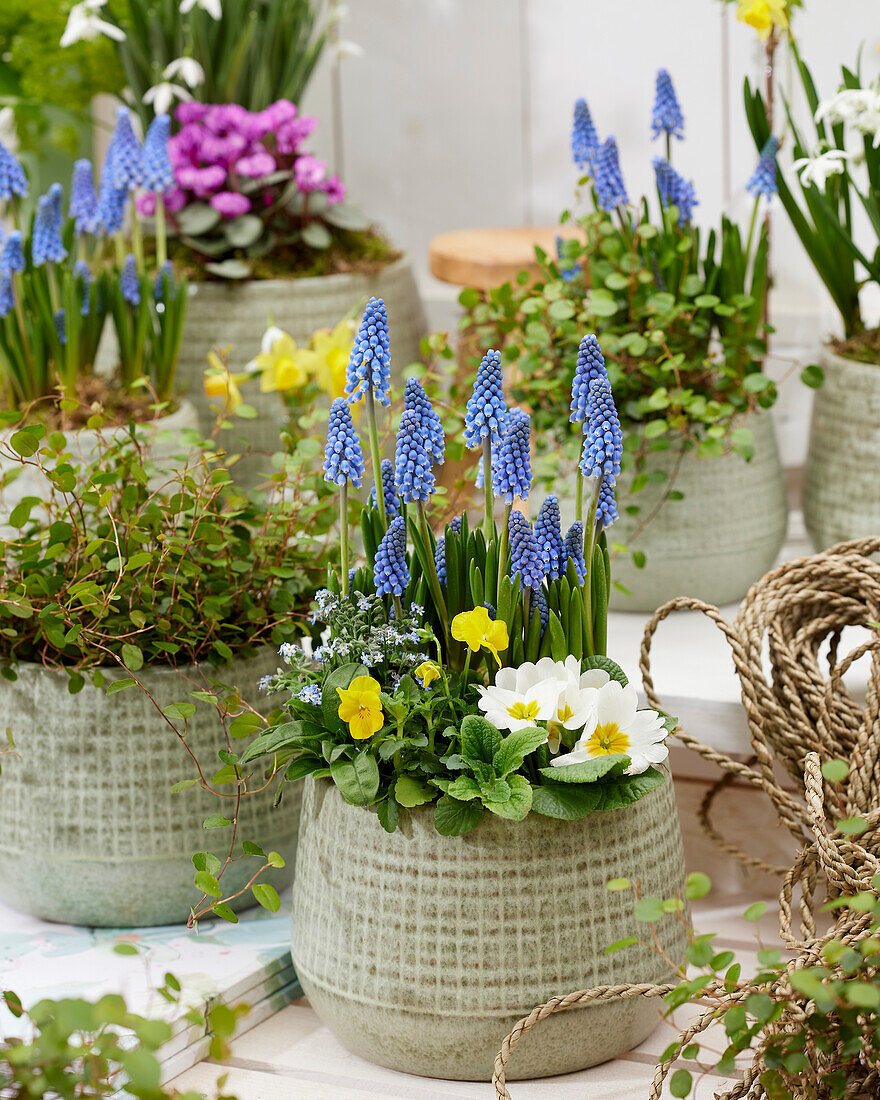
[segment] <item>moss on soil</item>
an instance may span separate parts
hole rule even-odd
[[[880,366],[880,329],[871,329],[857,334],[845,340],[834,338],[831,342],[832,349],[841,356],[861,362]]]

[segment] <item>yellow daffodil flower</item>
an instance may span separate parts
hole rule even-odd
[[[284,391],[299,388],[306,382],[308,376],[307,367],[304,361],[308,354],[304,349],[300,349],[290,335],[276,326],[270,326],[263,335],[260,353],[248,365],[249,370],[259,370],[261,373],[260,392]]]
[[[243,403],[243,399],[238,384],[248,377],[247,373],[232,374],[217,352],[210,351],[207,357],[210,364],[204,375],[204,391],[207,397],[223,397],[225,401],[224,413],[233,411]]]
[[[311,341],[311,350],[307,352],[309,372],[323,391],[333,399],[343,396],[347,366],[355,335],[355,326],[347,319],[340,322],[332,331],[323,329],[315,331]]]
[[[347,689],[341,688],[336,689],[341,701],[338,710],[338,717],[348,724],[351,736],[357,740],[367,739],[379,731],[385,722],[380,696],[381,685],[371,676],[361,676],[353,679]]]
[[[477,652],[484,647],[492,653],[496,661],[500,664],[499,653],[508,647],[509,639],[506,624],[502,621],[493,621],[485,607],[480,606],[471,611],[459,613],[453,620],[451,626],[452,637],[467,644],[471,651]]]
[[[787,10],[787,0],[739,0],[737,15],[737,19],[753,27],[761,40],[768,40],[775,26],[786,31],[789,25]]]
[[[419,667],[415,669],[415,674],[421,682],[423,687],[427,689],[433,681],[440,679],[440,671],[437,665],[432,662],[424,661]]]

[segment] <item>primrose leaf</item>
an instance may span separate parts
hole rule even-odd
[[[491,765],[495,754],[498,750],[502,740],[500,732],[487,720],[480,715],[471,714],[464,718],[461,725],[461,751],[464,756]]]
[[[547,731],[538,727],[512,732],[503,738],[499,747],[493,757],[493,766],[497,775],[504,777],[517,770],[523,764],[525,757],[547,742]]]
[[[602,779],[612,779],[621,775],[631,762],[630,758],[624,754],[608,754],[579,763],[541,768],[540,772],[546,778],[554,782],[569,783],[592,783]]]

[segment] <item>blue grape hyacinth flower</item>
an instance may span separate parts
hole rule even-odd
[[[144,180],[145,171],[141,145],[132,127],[130,112],[126,106],[119,106],[116,112],[116,123],[112,139],[114,143],[115,153],[113,164],[113,182],[116,188],[128,191],[141,185]]]
[[[370,390],[378,404],[386,407],[390,405],[390,339],[387,312],[384,301],[373,297],[368,302],[362,317],[349,358],[344,391],[350,403],[358,403]]]
[[[530,444],[531,423],[529,415],[520,409],[513,409],[508,414],[507,424],[497,452],[497,462],[493,469],[493,489],[496,495],[504,498],[506,504],[511,504],[516,496],[527,501],[531,489]]]
[[[0,199],[9,200],[15,196],[26,197],[28,190],[27,178],[19,161],[9,149],[0,142]]]
[[[115,148],[112,138],[102,167],[96,212],[97,220],[104,232],[109,236],[121,231],[123,225],[128,194],[127,189],[116,187],[114,180],[114,170]]]
[[[146,133],[141,153],[141,173],[140,184],[148,191],[166,193],[175,186],[175,177],[168,150],[168,141],[170,133],[170,116],[161,114],[155,116]],[[122,174],[118,164],[123,158],[122,150],[117,149],[113,168],[115,180]]]
[[[402,596],[409,583],[410,575],[406,560],[406,525],[402,516],[397,516],[390,524],[377,549],[374,562],[374,581],[378,595]]]
[[[7,237],[0,253],[0,275],[9,275],[23,270],[25,265],[22,243],[22,233],[18,230],[13,230]]]
[[[156,274],[154,284],[154,297],[156,302],[163,302],[166,286],[173,287],[174,283],[174,272],[173,267],[170,261],[166,260],[161,266]]]
[[[594,379],[589,388],[587,427],[579,467],[585,478],[609,478],[613,483],[619,473],[622,454],[622,431],[608,380]]]
[[[60,342],[62,345],[66,345],[67,341],[65,312],[63,308],[55,311],[53,318],[54,326]]]
[[[80,313],[84,316],[88,315],[90,308],[90,287],[93,280],[91,270],[87,261],[79,258],[74,265],[74,276],[78,278],[82,281],[83,291]]]
[[[607,381],[608,377],[604,358],[597,337],[593,334],[586,334],[580,342],[572,386],[572,394],[570,406],[570,422],[584,422],[584,432],[587,429],[589,386],[596,377]]]
[[[677,226],[682,229],[691,222],[694,207],[699,204],[696,195],[694,185],[679,174],[665,158],[656,157],[653,162],[657,187],[661,203],[664,208],[674,205],[678,210]]]
[[[569,560],[573,563],[579,582],[583,583],[586,577],[586,566],[584,556],[584,545],[583,522],[575,521],[567,531],[563,544],[562,552],[560,556],[560,575],[565,575]]]
[[[360,487],[365,468],[360,440],[353,426],[350,409],[344,398],[336,398],[333,403],[330,411],[323,469],[325,480],[340,485],[351,483],[356,487]]]
[[[609,136],[596,152],[593,159],[594,179],[597,203],[602,210],[609,212],[628,204],[628,197],[620,166],[617,146],[614,136]]]
[[[657,71],[655,97],[651,121],[652,139],[656,139],[663,132],[669,137],[675,137],[680,140],[684,138],[684,117],[670,75],[666,69],[661,68]]]
[[[540,619],[542,636],[548,625],[550,611],[548,602],[541,588],[537,587],[532,590],[532,613],[537,609]]]
[[[604,479],[601,486],[597,504],[596,523],[603,530],[608,528],[619,518],[617,509],[614,485],[610,479]]]
[[[4,272],[0,274],[0,317],[6,317],[13,308],[15,303],[13,290],[11,272]]]
[[[483,439],[489,438],[494,446],[499,445],[508,414],[503,392],[503,380],[501,366],[501,352],[490,349],[483,357],[478,369],[473,392],[467,404],[465,418],[465,441],[468,448],[474,449],[482,446]]]
[[[522,513],[514,510],[509,517],[508,528],[511,563],[511,577],[519,573],[524,586],[533,589],[539,588],[544,578],[540,555],[537,548],[534,532],[531,525]]]
[[[75,219],[74,230],[77,235],[96,232],[100,223],[97,210],[97,204],[92,165],[88,159],[83,158],[76,161],[73,168],[69,209],[69,216]]]
[[[59,263],[68,255],[63,245],[61,235],[61,184],[53,184],[50,192],[38,198],[37,210],[34,220],[31,246],[33,265],[39,267],[48,262]]]
[[[561,235],[556,234],[556,248],[559,271],[562,279],[566,282],[572,282],[581,272],[581,266],[577,263],[566,265],[563,262],[563,251],[564,241]]]
[[[380,465],[383,496],[387,518],[389,521],[400,513],[400,500],[397,493],[394,477],[394,466],[390,459],[382,459]],[[374,479],[370,492],[370,501],[373,506],[377,508],[376,484]]]
[[[420,431],[425,441],[425,448],[435,463],[443,464],[445,452],[445,437],[440,419],[433,407],[420,381],[413,376],[406,379],[404,398],[404,409],[416,412],[419,417],[421,426]]]
[[[431,457],[426,448],[426,440],[420,432],[421,418],[415,410],[411,409],[403,412],[398,430],[395,457],[395,483],[400,499],[407,503],[423,503],[429,500],[434,491],[435,485]]]
[[[778,139],[771,135],[767,140],[761,150],[758,163],[746,186],[747,190],[757,198],[761,196],[768,200],[778,193],[776,157],[779,145]]]
[[[575,103],[571,142],[572,157],[577,168],[583,170],[586,165],[590,163],[595,152],[599,145],[598,135],[588,106],[584,98],[578,98]]]
[[[141,291],[135,256],[129,252],[125,258],[122,272],[119,281],[120,289],[122,296],[130,305],[135,306],[139,305],[141,301]]]
[[[544,575],[550,580],[554,580],[561,576],[560,567],[560,558],[562,551],[561,518],[557,496],[551,495],[543,501],[535,523],[535,537]]]
[[[435,548],[435,565],[439,581],[443,584],[447,582],[446,559],[446,552],[445,533],[444,536],[438,539]],[[462,516],[457,516],[452,519],[448,525],[450,531],[457,534],[460,533],[462,524]]]

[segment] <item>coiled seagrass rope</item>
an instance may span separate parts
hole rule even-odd
[[[746,765],[702,744],[680,728],[675,735],[683,744],[725,772],[703,801],[699,814],[704,829],[723,850],[748,866],[781,877],[779,923],[782,942],[793,955],[773,988],[788,1001],[784,1016],[768,1028],[741,1080],[720,1096],[721,1100],[765,1100],[763,1052],[769,1039],[796,1026],[809,1014],[807,999],[793,991],[787,977],[793,970],[825,964],[821,949],[831,938],[853,943],[868,935],[873,917],[842,908],[829,932],[817,934],[815,912],[826,898],[872,889],[871,878],[880,871],[880,634],[874,626],[874,635],[838,660],[841,635],[846,626],[866,627],[880,619],[880,541],[880,537],[842,543],[826,552],[786,562],[750,588],[732,624],[716,608],[695,599],[678,598],[659,608],[645,628],[639,665],[649,705],[662,710],[650,672],[650,649],[657,627],[676,610],[698,610],[714,621],[728,641],[739,682],[754,756]],[[779,820],[793,835],[799,852],[791,868],[773,866],[724,839],[712,825],[708,815],[716,795],[736,778],[762,789],[770,797]],[[664,997],[675,984],[602,986],[551,999],[517,1023],[497,1054],[493,1079],[498,1100],[511,1100],[505,1081],[507,1063],[522,1036],[550,1015],[603,1000],[636,997]],[[705,1011],[678,1039],[684,1046],[750,993],[749,989],[727,991],[719,979],[703,990]],[[880,1068],[864,1055],[851,1071],[846,1097],[880,1096]],[[852,698],[842,677],[858,658],[871,655],[865,704]],[[846,759],[851,771],[843,785],[829,785],[822,777],[821,764],[830,759]],[[838,833],[835,821],[858,815],[866,819],[869,827],[856,838]],[[673,1063],[673,1059],[657,1065],[648,1100],[657,1100]],[[833,1054],[812,1053],[814,1074],[831,1067]],[[798,797],[781,784],[780,771],[804,794]],[[811,1096],[805,1083],[799,1098]]]

